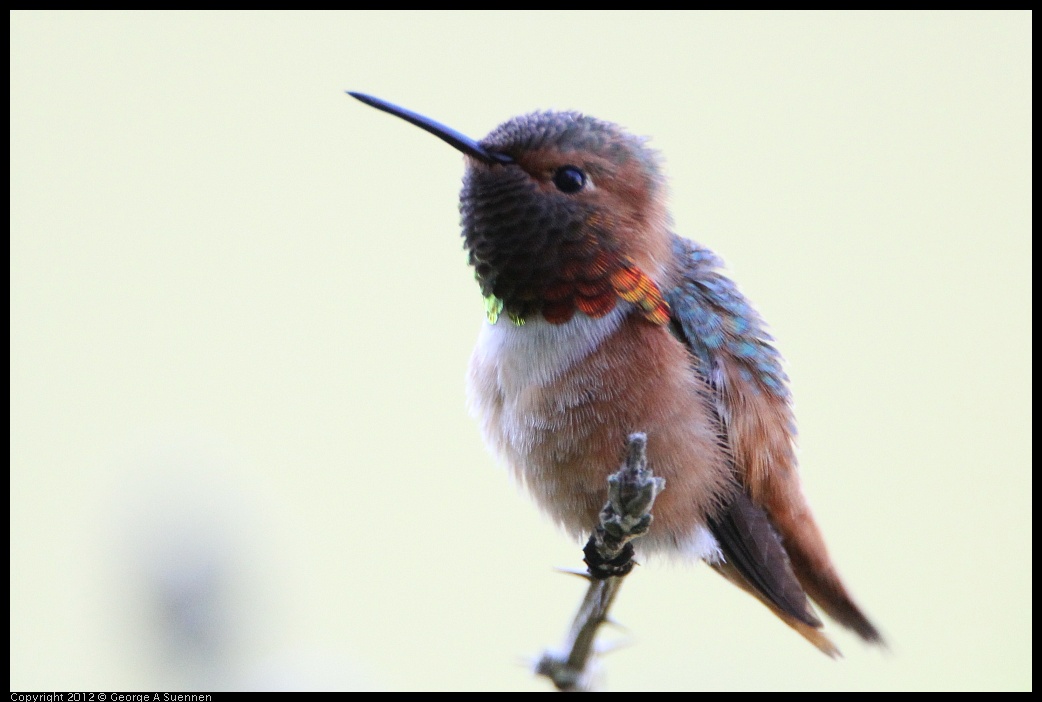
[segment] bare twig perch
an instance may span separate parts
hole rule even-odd
[[[619,471],[608,478],[609,499],[600,513],[600,522],[583,550],[589,571],[589,588],[574,619],[562,652],[545,652],[536,666],[536,672],[551,679],[559,690],[586,690],[597,629],[607,618],[608,611],[622,583],[622,579],[634,566],[632,540],[646,533],[652,521],[651,508],[655,498],[665,487],[665,479],[655,477],[647,467],[645,433],[636,433],[629,436],[626,461]]]

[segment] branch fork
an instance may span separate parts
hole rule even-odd
[[[665,488],[665,479],[655,476],[647,467],[646,447],[647,437],[642,432],[629,435],[625,462],[618,472],[608,477],[608,499],[599,516],[599,522],[583,551],[588,569],[589,588],[576,614],[562,652],[545,651],[535,666],[536,673],[550,678],[558,690],[590,690],[592,673],[591,667],[597,630],[608,618],[608,612],[625,576],[635,565],[632,541],[646,533],[652,522],[651,508],[657,495]]]

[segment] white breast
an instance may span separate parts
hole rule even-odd
[[[473,406],[474,396],[474,371],[480,369],[482,375],[492,373],[499,390],[509,396],[530,387],[546,385],[594,351],[602,341],[617,330],[633,305],[619,303],[608,315],[595,319],[578,312],[568,323],[552,325],[539,317],[518,327],[504,315],[500,316],[496,324],[483,324],[471,361],[471,379],[470,396]]]
[[[553,432],[563,413],[584,399],[557,392],[546,395],[539,390],[551,384],[569,369],[593,353],[603,341],[618,330],[632,306],[620,304],[608,315],[595,319],[579,313],[565,324],[551,324],[540,318],[518,326],[502,315],[496,324],[484,324],[471,359],[468,381],[468,400],[471,413],[479,420],[486,442],[515,475],[524,481],[533,477],[532,473],[549,467],[531,456],[536,445],[544,440],[547,432]]]
[[[621,303],[609,314],[597,320],[578,313],[569,323],[555,325],[539,319],[517,327],[504,315],[494,324],[483,324],[471,361],[468,379],[468,398],[471,411],[479,421],[486,443],[530,492],[546,513],[575,536],[582,538],[591,525],[584,523],[571,505],[553,490],[554,482],[545,480],[555,469],[555,456],[568,453],[569,430],[567,418],[573,410],[579,412],[595,397],[612,395],[618,391],[595,373],[587,384],[564,383],[550,391],[543,392],[571,368],[588,357],[619,329],[634,306]],[[719,547],[713,535],[702,525],[694,525],[692,532],[682,536],[662,535],[658,538],[644,537],[638,546],[642,553],[662,552],[689,558],[703,558],[712,562],[719,558]]]

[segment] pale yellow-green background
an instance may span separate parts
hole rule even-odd
[[[14,12],[11,30],[11,687],[36,690],[266,687],[416,689],[546,689],[526,671],[526,660],[561,639],[583,585],[551,568],[579,566],[580,551],[544,520],[486,453],[465,407],[463,376],[483,309],[460,245],[456,204],[462,157],[429,135],[344,96],[344,89],[370,91],[479,137],[513,114],[540,108],[577,108],[651,137],[667,160],[677,230],[714,248],[772,325],[793,379],[806,487],[842,572],[892,644],[884,653],[831,626],[847,658],[831,662],[708,569],[649,564],[627,580],[616,609],[630,645],[602,659],[607,689],[1026,689],[1031,687],[1031,130],[1030,13],[804,14],[41,13]],[[194,602],[217,641],[208,655],[180,646],[162,612],[179,596]]]

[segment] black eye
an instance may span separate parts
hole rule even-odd
[[[577,192],[583,188],[586,183],[586,177],[582,170],[574,166],[567,165],[560,168],[554,173],[553,180],[556,187],[561,191],[569,194]]]

